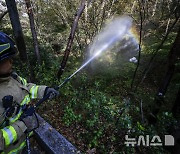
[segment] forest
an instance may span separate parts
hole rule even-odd
[[[60,95],[54,99],[46,101],[38,108],[37,112],[59,132],[65,137],[82,153],[86,153],[91,154],[95,153],[126,154],[138,153],[142,154],[147,153],[159,154],[180,153],[180,60],[180,0],[152,0],[150,1],[140,0],[52,0],[0,0],[0,30],[6,33],[15,40],[20,54],[14,60],[14,70],[21,76],[33,83],[55,87],[59,86],[92,57],[95,51],[100,50],[112,40],[118,30],[122,32],[122,38],[118,40],[111,48],[104,48],[105,51],[99,54],[83,68],[74,75],[59,89]],[[174,139],[174,145],[169,145],[165,139],[166,135],[171,135]],[[117,18],[119,22],[114,28],[111,23]],[[123,26],[126,27],[126,23],[130,24],[129,28],[123,32]],[[97,38],[103,32],[108,34],[108,35]],[[111,25],[107,28],[103,28],[109,25]],[[152,143],[160,143],[156,145]]]

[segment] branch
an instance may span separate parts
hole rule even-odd
[[[162,47],[166,40],[167,40],[168,36],[175,25],[178,21],[179,19],[179,17],[177,18],[176,19],[172,25],[169,29],[167,33],[160,44],[156,50],[153,54],[153,55],[150,60],[147,66],[143,72],[144,75],[143,76],[141,81],[136,85],[135,90],[136,90],[139,85],[143,82],[147,75],[147,74],[152,66],[152,65],[157,54]]]
[[[140,23],[141,21],[140,26],[140,33],[139,44],[139,48],[138,61],[137,66],[134,73],[132,82],[131,83],[131,90],[132,90],[134,83],[138,68],[139,68],[140,61],[141,55],[141,49],[142,35],[142,34],[143,20],[144,22],[143,18],[142,11],[142,5],[139,0],[140,15]],[[145,15],[145,13],[143,8],[143,11]],[[146,16],[144,15],[144,17]]]
[[[164,97],[168,89],[168,87],[171,82],[173,76],[175,72],[176,66],[176,64],[180,56],[178,49],[180,48],[180,25],[178,30],[177,35],[173,44],[169,52],[167,62],[168,60],[168,65],[167,70],[161,82],[158,90],[154,100],[153,106],[151,108],[151,113],[149,115],[148,119],[149,123],[155,125],[157,121],[157,115],[161,108],[163,102],[164,104]],[[176,107],[178,107],[177,105]]]
[[[34,50],[37,60],[37,61],[39,65],[41,64],[41,60],[39,51],[39,47],[38,42],[36,30],[34,20],[34,16],[31,4],[31,1],[29,0],[25,0],[26,8],[27,8],[27,12],[29,17],[30,27],[32,35],[33,41]]]
[[[85,0],[82,0],[81,3],[81,5],[74,19],[74,20],[71,30],[68,40],[68,41],[64,54],[64,56],[59,69],[58,72],[58,79],[60,78],[64,71],[64,69],[66,65],[70,52],[74,38],[76,29],[78,24],[79,18],[80,18],[82,14],[84,9],[85,9]]]
[[[0,17],[0,22],[2,20],[4,16],[8,13],[8,10],[7,10],[1,14]]]

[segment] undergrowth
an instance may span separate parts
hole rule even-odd
[[[158,135],[163,139],[164,135],[169,133],[167,127],[174,127],[176,123],[171,113],[165,108],[158,116],[159,121],[156,126],[149,125],[146,118],[149,112],[149,106],[153,101],[156,87],[150,83],[141,86],[136,93],[130,91],[130,85],[135,65],[126,63],[121,69],[114,67],[110,72],[108,67],[106,71],[102,68],[98,71],[91,71],[88,67],[70,80],[70,82],[60,89],[60,96],[54,100],[46,102],[40,107],[38,112],[60,132],[65,136],[81,151],[85,153],[87,152],[96,151],[96,153],[129,153],[127,154],[136,153],[170,153],[161,146],[132,146],[128,147],[125,143],[125,137],[127,134],[129,138],[135,138],[138,142],[138,136],[143,135],[144,137],[149,136],[149,142],[152,141],[153,136]],[[64,79],[70,75],[81,65],[77,60],[71,56],[65,72],[59,82],[56,77],[60,59],[56,57],[52,57],[49,52],[42,48],[44,55],[42,55],[42,65],[33,67],[36,81],[39,85],[45,85],[52,86],[59,85]],[[27,72],[21,70],[27,70],[24,66],[20,68],[20,66],[16,64],[16,69],[20,75],[28,76]]]

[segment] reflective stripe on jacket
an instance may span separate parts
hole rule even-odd
[[[20,117],[22,113],[22,109],[20,108],[18,112],[8,119],[9,121],[9,125],[5,127],[5,121],[4,110],[2,102],[2,99],[4,96],[11,95],[13,96],[13,100],[21,106],[29,103],[31,99],[39,98],[43,97],[46,86],[38,86],[34,84],[30,83],[27,83],[27,81],[16,74],[13,74],[13,78],[12,76],[4,78],[0,78],[0,152],[7,153],[18,153],[23,149],[25,145],[24,140],[25,142],[25,135],[24,133],[27,128],[23,122],[18,120]]]

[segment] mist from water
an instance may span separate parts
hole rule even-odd
[[[91,62],[93,61],[94,64],[94,59],[97,59],[97,57],[100,57],[100,54],[113,48],[116,46],[117,51],[120,51],[127,48],[132,42],[136,42],[135,41],[133,37],[127,37],[132,39],[131,40],[129,43],[129,39],[126,39],[127,35],[131,36],[130,29],[132,26],[132,18],[131,18],[128,16],[121,16],[123,17],[119,17],[112,20],[107,24],[105,26],[99,34],[94,38],[93,42],[89,45],[88,49],[89,57],[84,64],[75,71],[72,75],[65,79],[65,80],[59,87],[63,86],[66,83],[75,75],[81,70],[85,67]],[[135,43],[136,45],[137,48],[137,43]],[[121,46],[118,45],[122,44],[121,45]]]
[[[89,54],[90,57],[94,56],[98,56],[101,53],[112,48],[116,45],[116,43],[120,42],[123,38],[125,34],[127,34],[132,25],[132,18],[131,18],[127,16],[123,16],[114,19],[106,25],[105,26],[102,31],[98,34],[90,45],[88,50]]]
[[[130,62],[133,63],[137,63],[138,60],[134,57],[138,55],[139,47],[139,43],[135,35],[132,31],[133,30],[131,29],[136,30],[132,28],[132,18],[131,18],[127,16],[121,16],[123,17],[118,17],[108,22],[104,27],[101,32],[97,35],[93,41],[89,46],[87,59],[86,62],[93,57],[96,58],[90,64],[89,69],[89,73],[96,73],[101,72],[101,73],[105,72],[109,73],[113,71],[114,70],[122,70],[124,66],[125,65]]]
[[[137,55],[138,57],[139,47],[139,42],[137,38],[138,36],[134,33],[136,29],[133,26],[132,21],[133,23],[132,18],[131,18],[127,16],[123,16],[114,19],[110,21],[106,24],[102,30],[95,38],[91,44],[90,43],[87,55],[88,54],[86,58],[86,62],[93,57],[94,57],[95,61],[94,59],[90,64],[88,68],[89,75],[102,74],[116,74],[119,72],[124,70],[128,64],[128,63],[132,63],[136,64],[138,62]]]
[[[98,34],[95,38],[93,42],[89,47],[89,51],[91,54],[89,59],[78,69],[68,78],[68,80],[70,79],[82,69],[97,57],[103,52],[106,51],[111,48],[119,41],[123,39],[123,37],[128,31],[131,28],[132,24],[132,18],[131,18],[127,16],[122,16],[124,17],[116,18],[108,24],[105,27],[102,31],[102,32]]]

